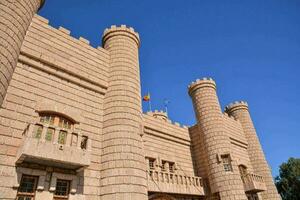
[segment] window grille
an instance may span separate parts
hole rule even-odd
[[[224,169],[226,172],[233,171],[232,169],[231,160],[229,154],[225,154],[227,155],[221,155],[222,162],[224,167]]]
[[[54,196],[54,200],[64,200],[68,199],[70,187],[70,181],[68,180],[57,179],[56,186],[56,188]]]
[[[19,188],[18,187],[17,198],[15,199],[20,200],[33,200],[35,196],[35,192],[37,183],[38,177],[34,176],[23,175],[21,179],[21,182]]]

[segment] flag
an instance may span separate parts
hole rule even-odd
[[[150,101],[150,93],[149,93],[143,97],[143,101]]]

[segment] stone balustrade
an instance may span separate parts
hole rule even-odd
[[[267,189],[265,183],[265,182],[262,176],[256,174],[250,173],[246,173],[248,174],[244,175],[241,177],[243,182],[245,191],[248,192],[261,192],[266,190]]]
[[[151,192],[169,193],[180,194],[184,194],[195,195],[199,196],[204,195],[204,193],[202,181],[201,177],[189,176],[183,175],[167,172],[152,170],[147,170],[148,191]]]
[[[20,165],[25,162],[26,163],[32,163],[50,166],[76,170],[90,165],[91,140],[87,137],[75,132],[72,130],[68,130],[61,128],[55,128],[54,135],[52,135],[52,139],[49,142],[46,138],[46,132],[49,126],[38,124],[31,124],[25,129],[22,144],[18,151],[16,164]],[[41,136],[37,137],[34,131],[34,126],[39,125],[43,127],[42,129]],[[59,139],[59,135],[61,130],[67,131],[64,142]],[[71,137],[76,137],[76,141],[74,138]]]

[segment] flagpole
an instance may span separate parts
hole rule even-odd
[[[164,99],[164,103],[165,109],[166,114],[168,115],[168,108],[169,100],[168,99]]]
[[[152,111],[151,102],[151,98],[149,90],[148,93],[149,101],[148,101],[150,113]]]
[[[168,109],[166,104],[165,106],[165,111],[168,116]]]
[[[152,111],[151,104],[151,99],[148,101],[149,105],[149,111],[151,112]]]

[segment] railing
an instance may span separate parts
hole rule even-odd
[[[202,180],[201,177],[198,177],[182,175],[168,172],[152,170],[147,170],[148,189],[149,191],[158,192],[174,193],[183,194],[200,195],[204,195],[203,188]]]
[[[72,130],[65,129],[58,127],[54,128],[50,127],[53,131],[51,137],[49,135],[47,136],[48,125],[36,124],[30,124],[25,130],[23,134],[24,136],[22,146],[19,148],[16,163],[20,164],[24,162],[43,163],[64,168],[68,168],[77,169],[88,166],[90,162],[91,140],[87,137],[75,132]],[[42,130],[37,134],[34,126],[41,126]],[[64,131],[64,138],[62,140],[61,131]]]
[[[245,191],[251,192],[249,191],[258,192],[265,191],[266,189],[265,183],[263,177],[259,175],[251,173],[247,173],[249,174],[244,175],[241,177],[244,184]]]

